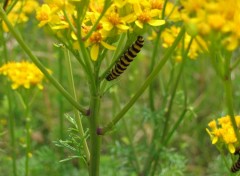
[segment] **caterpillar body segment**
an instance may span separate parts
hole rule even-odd
[[[126,70],[129,65],[134,59],[140,51],[143,46],[144,42],[144,40],[142,36],[138,36],[138,37],[134,44],[131,45],[127,50],[120,58],[116,63],[114,67],[111,71],[106,77],[106,80],[110,81],[115,79],[119,76]]]

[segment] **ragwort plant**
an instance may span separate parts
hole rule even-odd
[[[100,67],[108,50],[115,50],[114,59],[115,59],[124,43],[124,36],[128,35],[126,47],[133,42],[138,35],[143,35],[150,26],[160,26],[165,24],[165,20],[161,20],[161,6],[154,6],[154,2],[147,1],[143,3],[137,2],[132,3],[128,2],[122,3],[118,1],[114,2],[108,1],[95,3],[94,1],[76,1],[72,3],[65,1],[50,1],[44,4],[37,10],[36,17],[39,21],[39,27],[47,25],[55,36],[64,46],[68,51],[74,55],[81,65],[85,73],[89,84],[90,96],[89,108],[85,108],[77,103],[76,98],[73,80],[71,78],[71,93],[67,92],[47,71],[38,59],[32,53],[30,49],[25,43],[17,31],[13,27],[3,8],[1,12],[1,16],[8,29],[13,35],[30,58],[40,69],[46,77],[70,102],[76,109],[75,114],[79,132],[79,135],[83,137],[84,133],[79,112],[89,119],[90,150],[85,138],[83,143],[85,154],[85,159],[88,166],[90,175],[99,175],[99,169],[101,137],[112,129],[116,123],[117,123],[136,101],[138,98],[148,86],[151,81],[165,63],[180,40],[185,31],[183,29],[179,34],[174,44],[168,51],[164,58],[148,78],[141,88],[137,91],[135,95],[117,115],[113,120],[107,124],[103,128],[99,126],[99,109],[101,101],[106,85],[105,77],[116,62],[112,62],[107,69],[101,73]],[[111,45],[120,38],[117,49]],[[69,75],[72,77],[70,60],[68,60]]]
[[[70,91],[68,92],[49,72],[34,54],[13,25],[18,24],[10,16],[17,1],[5,1],[0,10],[0,14],[3,24],[2,28],[6,32],[10,32],[35,65],[40,69],[42,73],[48,80],[74,108],[74,119],[69,117],[75,126],[74,130],[79,136],[74,135],[72,143],[76,143],[76,139],[80,139],[83,154],[80,158],[84,159],[90,175],[99,175],[100,155],[103,137],[113,130],[116,125],[124,116],[149,86],[149,107],[154,114],[159,112],[154,98],[156,94],[153,81],[165,64],[169,62],[178,68],[173,67],[169,81],[169,85],[165,89],[162,106],[162,122],[157,118],[153,119],[153,135],[146,158],[140,165],[136,155],[135,172],[141,175],[154,175],[165,170],[158,167],[161,159],[161,154],[168,145],[174,133],[181,123],[188,112],[192,110],[188,103],[186,90],[183,91],[183,105],[177,119],[171,127],[173,106],[179,84],[183,74],[186,59],[196,59],[200,53],[207,53],[213,64],[212,65],[225,87],[226,99],[226,104],[234,134],[239,139],[237,124],[234,118],[232,91],[231,73],[238,64],[238,60],[232,64],[231,54],[237,49],[239,40],[237,25],[239,21],[239,1],[231,0],[229,8],[221,1],[198,1],[184,0],[174,3],[167,1],[146,0],[142,1],[121,1],[115,0],[83,1],[79,0],[71,1],[64,0],[60,1],[52,0],[43,3],[36,11],[36,18],[39,22],[38,27],[47,28],[60,43],[59,49],[64,50],[66,58],[66,69],[68,76]],[[123,72],[136,55],[142,46],[136,44],[128,49],[136,40],[138,35],[153,41],[153,45],[150,68],[151,72],[127,103],[115,114],[111,121],[100,124],[101,117],[99,112],[103,103],[102,98],[112,85],[112,78],[125,76]],[[78,61],[85,76],[89,91],[89,107],[85,107],[77,102],[76,90],[73,77],[71,62],[72,57]],[[83,128],[81,118],[88,118],[88,126]],[[111,61],[107,61],[107,54],[114,52]],[[62,141],[62,146],[72,148]],[[231,151],[235,150],[236,146],[231,145]],[[89,134],[83,129],[89,128]],[[163,52],[159,55],[159,49]]]

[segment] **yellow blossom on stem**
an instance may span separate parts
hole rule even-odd
[[[37,25],[40,27],[41,27],[48,23],[52,20],[51,10],[49,6],[46,4],[44,4],[37,10],[36,15],[37,20],[38,20],[41,22]]]
[[[208,127],[206,130],[210,137],[213,145],[226,146],[230,153],[234,153],[236,149],[236,148],[240,146],[240,141],[237,141],[237,140],[230,118],[230,116],[226,115],[228,116],[221,117],[216,120],[218,121],[212,120],[214,121],[209,122]],[[236,124],[237,122],[238,132],[240,129],[240,116],[235,116]],[[226,145],[221,145],[221,144],[225,144]]]
[[[11,86],[14,90],[20,87],[24,87],[24,88],[28,89],[31,87],[37,86],[40,90],[43,89],[42,81],[44,77],[44,76],[40,70],[32,63],[24,61],[20,62],[11,62],[7,63],[0,67],[0,74],[4,75],[5,76],[12,82]]]
[[[138,4],[137,6],[136,4],[135,12],[137,16],[137,21],[136,19],[135,23],[139,28],[143,28],[143,27],[144,24],[148,24],[152,26],[160,26],[164,24],[165,24],[165,20],[161,20],[153,18],[159,16],[159,11],[148,9],[147,8],[142,10],[141,6]]]
[[[107,33],[106,35],[112,35],[121,34],[122,32],[126,32],[129,28],[129,26],[127,26],[126,21],[123,17],[121,17],[116,6],[111,6],[113,7],[109,8],[107,12],[104,16],[101,21],[102,26],[104,31],[108,32]]]
[[[100,48],[100,46],[104,46],[106,48],[110,50],[115,50],[115,47],[110,45],[105,42],[104,43],[104,38],[103,38],[101,33],[97,31],[98,32],[93,32],[92,36],[89,39],[86,44],[91,46],[90,52],[91,58],[94,62],[95,61],[97,60]]]

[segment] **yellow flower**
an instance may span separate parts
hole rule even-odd
[[[36,15],[37,20],[38,20],[41,22],[37,25],[40,27],[41,27],[48,23],[52,20],[52,17],[51,12],[52,14],[50,7],[46,4],[44,4],[37,10]]]
[[[124,18],[119,15],[118,10],[116,7],[117,6],[111,6],[113,7],[109,8],[107,12],[102,19],[101,22],[103,29],[103,30],[107,31],[107,34],[105,35],[114,35],[119,34],[123,32],[126,32],[129,28],[130,27],[126,25],[126,20],[125,22]]]
[[[210,129],[207,128],[206,130],[210,137],[212,142],[212,144],[220,144],[219,146],[226,146],[230,153],[234,153],[237,146],[238,148],[239,146],[240,141],[237,141],[237,140],[229,115],[226,116],[222,117],[221,117],[216,120],[218,121],[212,120],[214,121],[209,122],[208,126]],[[240,124],[240,116],[235,116],[235,119],[237,123],[238,130],[239,130]],[[222,144],[226,144],[224,145],[220,145]]]
[[[101,45],[110,50],[114,50],[116,49],[115,47],[110,45],[105,42],[104,43],[104,39],[102,35],[99,31],[95,32],[94,32],[89,39],[86,44],[86,46],[91,46],[90,52],[91,58],[94,62],[95,61],[97,60],[100,48]]]
[[[25,3],[24,7],[23,5],[22,7],[22,11],[27,14],[30,14],[34,11],[39,7],[39,5],[38,1],[32,0],[26,0]]]
[[[180,28],[175,26],[172,26],[172,27],[165,29],[161,35],[163,43],[162,46],[165,48],[171,47],[177,36],[180,30]],[[188,53],[188,57],[191,59],[196,59],[199,54],[199,53],[203,52],[202,50],[207,48],[205,41],[199,36],[195,37],[191,45]],[[180,51],[181,45],[183,43],[180,43],[176,52],[176,61],[178,62],[182,60],[182,55]],[[185,34],[184,46],[186,50],[191,40],[191,36],[187,34]]]
[[[136,19],[135,23],[139,28],[143,28],[144,23],[145,24],[148,24],[152,26],[160,26],[164,24],[165,24],[165,20],[154,19],[154,17],[160,16],[159,15],[158,11],[145,9],[143,11],[140,6],[136,6],[135,10],[137,17],[137,21]]]
[[[26,62],[27,61],[24,61],[20,62],[10,62],[6,64],[5,64],[1,67],[0,68],[0,74],[1,74],[7,77],[12,82],[11,86],[14,90],[20,87],[24,87],[24,88],[28,89],[32,86],[36,86],[40,89],[43,89],[42,81],[44,76],[40,70],[32,63]]]
[[[64,13],[61,8],[62,8],[63,4],[62,3],[64,2],[58,2],[61,4],[51,4],[53,3],[48,4],[44,4],[39,8],[37,10],[36,15],[36,19],[41,22],[37,25],[40,27],[41,27],[47,24],[54,30],[64,29],[69,28],[69,24],[67,20],[66,22],[66,16],[65,18]],[[68,17],[72,23],[72,16],[75,11],[74,10],[74,6],[71,6],[73,5],[67,3],[64,7],[68,16]]]

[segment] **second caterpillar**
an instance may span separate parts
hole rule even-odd
[[[138,37],[134,44],[131,45],[128,49],[120,58],[117,62],[114,67],[111,71],[106,77],[106,80],[110,81],[115,79],[119,76],[126,70],[128,65],[130,64],[140,51],[143,46],[144,42],[144,40],[142,36],[138,36]]]

